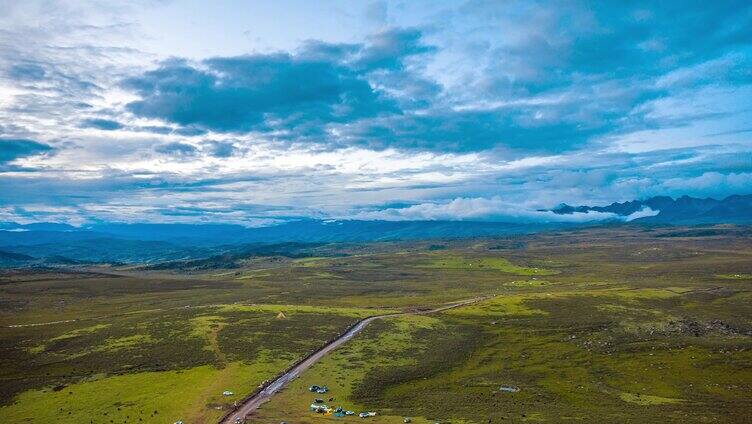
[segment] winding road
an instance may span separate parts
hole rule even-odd
[[[350,328],[343,334],[321,348],[262,388],[259,392],[246,399],[233,411],[225,416],[219,423],[223,424],[232,424],[243,421],[263,404],[268,401],[279,391],[330,352],[351,339],[373,321],[379,319],[407,315],[423,315],[435,313],[479,302],[491,297],[480,297],[472,299],[454,303],[437,308],[423,311],[395,313],[371,316],[360,321]]]

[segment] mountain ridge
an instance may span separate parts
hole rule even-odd
[[[646,199],[612,203],[605,206],[572,206],[565,204],[543,211],[560,215],[581,214],[587,218],[592,211],[594,220],[563,222],[429,221],[385,221],[341,220],[333,221],[302,219],[265,227],[247,227],[231,224],[95,223],[81,228],[58,223],[19,224],[12,222],[0,223],[0,267],[43,264],[108,263],[157,263],[174,261],[185,262],[208,258],[215,262],[241,255],[252,245],[253,255],[267,254],[266,249],[254,245],[381,242],[482,237],[499,237],[569,229],[597,225],[678,225],[729,224],[752,225],[752,195],[733,195],[720,200],[705,198],[656,196]]]
[[[549,210],[559,215],[566,215],[592,212],[611,213],[621,217],[625,217],[642,212],[652,212],[646,216],[635,217],[631,222],[642,223],[678,224],[686,225],[714,223],[743,224],[752,224],[752,194],[746,195],[735,194],[719,200],[711,198],[696,198],[685,195],[674,199],[667,196],[657,196],[642,200],[634,200],[623,202],[615,202],[605,206],[589,206],[585,205],[575,206],[564,204]]]

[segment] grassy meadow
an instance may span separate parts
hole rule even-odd
[[[340,418],[309,412],[311,384],[328,384],[327,404],[360,412],[373,410],[380,414],[367,420],[381,424],[411,417],[413,422],[747,422],[752,408],[752,239],[737,227],[717,227],[708,232],[625,226],[506,238],[326,246],[309,258],[268,257],[247,259],[240,268],[194,271],[103,268],[7,272],[0,277],[0,423],[172,423],[180,418],[187,423],[214,423],[236,401],[361,318],[386,312],[411,311],[485,295],[483,302],[431,315],[407,315],[377,320],[353,340],[333,352],[263,406],[252,421],[301,423],[365,421],[356,417]]]

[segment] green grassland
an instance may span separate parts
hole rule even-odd
[[[406,415],[414,422],[717,422],[746,422],[752,410],[752,318],[750,288],[737,278],[723,278],[722,269],[741,275],[752,266],[750,241],[736,238],[666,238],[629,233],[598,233],[542,235],[529,240],[525,249],[492,249],[505,252],[499,266],[489,266],[482,250],[474,260],[472,250],[442,252],[442,259],[425,258],[404,263],[443,269],[454,278],[453,270],[463,268],[479,278],[479,286],[490,273],[500,283],[487,288],[497,298],[430,317],[430,324],[406,330],[413,317],[393,318],[375,324],[359,337],[318,364],[258,412],[260,422],[286,421],[308,423],[331,421],[362,421],[358,418],[337,418],[309,412],[307,407],[314,398],[306,389],[310,384],[330,384],[334,401],[326,403],[359,411],[373,410],[380,413],[369,422],[401,422]],[[526,270],[538,268],[545,277],[533,279],[521,269],[513,279],[506,277],[507,262]],[[515,393],[500,391],[501,386],[521,389]]]
[[[400,422],[405,415],[417,422],[745,422],[752,412],[752,285],[752,240],[733,227],[718,227],[707,236],[689,237],[679,228],[615,227],[507,238],[321,246],[322,256],[307,258],[249,258],[231,269],[149,271],[111,268],[5,272],[0,278],[0,422],[98,422],[213,423],[236,401],[364,316],[425,308],[485,295],[486,301],[428,316],[408,315],[377,320],[357,337],[322,360],[258,411],[258,422],[363,421],[358,418],[337,418],[308,412],[310,384],[329,384],[331,405],[380,412],[373,422]],[[520,388],[518,392],[499,391],[502,386]]]
[[[116,422],[172,422],[180,418],[193,422],[214,422],[235,401],[245,396],[263,381],[272,377],[352,324],[360,317],[374,312],[366,310],[325,307],[273,305],[232,305],[186,308],[130,314],[118,317],[42,326],[2,328],[4,340],[14,349],[4,349],[2,360],[2,394],[5,406],[0,407],[0,422],[108,422],[112,419]],[[224,390],[234,391],[234,396],[221,396]]]
[[[443,269],[460,270],[467,272],[477,270],[483,271],[486,270],[499,271],[504,273],[525,276],[535,276],[539,275],[543,276],[556,274],[560,272],[543,268],[518,266],[513,264],[508,260],[502,257],[497,257],[473,256],[468,255],[464,256],[454,256],[443,253],[439,254],[430,255],[430,261],[425,265],[426,267]]]
[[[578,421],[617,422],[747,422],[752,405],[752,336],[719,325],[709,326],[689,318],[699,307],[691,295],[623,289],[523,295],[497,298],[480,304],[448,311],[421,323],[412,317],[385,320],[318,364],[260,411],[261,422],[285,421],[311,423],[335,420],[355,421],[359,418],[336,419],[309,412],[306,408],[315,397],[305,389],[311,384],[329,384],[334,401],[329,404],[359,411],[376,410],[380,415],[369,420],[376,422],[400,422],[405,415],[417,422],[545,422]],[[500,391],[501,386],[519,388],[517,393]]]

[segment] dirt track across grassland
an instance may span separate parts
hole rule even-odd
[[[369,324],[375,320],[385,318],[406,315],[423,315],[435,313],[479,302],[490,297],[480,297],[449,304],[438,308],[412,312],[393,313],[368,317],[358,322],[338,337],[302,360],[275,379],[263,386],[259,391],[242,401],[234,410],[223,417],[219,423],[224,424],[233,424],[237,422],[244,422],[259,406],[268,401],[279,391],[330,352],[351,339],[360,332]]]

